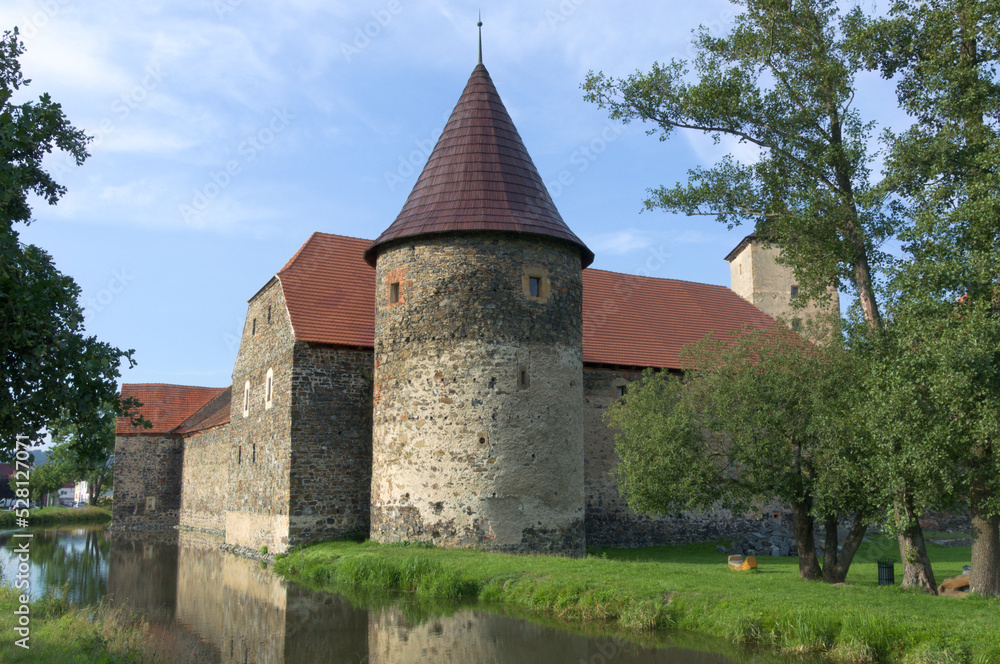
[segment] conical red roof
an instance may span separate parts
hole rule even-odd
[[[543,235],[568,241],[580,248],[583,267],[587,267],[595,256],[562,220],[504,106],[485,67],[480,63],[475,68],[447,124],[413,189],[397,218],[365,252],[365,260],[374,267],[380,245],[393,240],[425,234],[471,231],[493,231]]]

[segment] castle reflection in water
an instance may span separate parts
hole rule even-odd
[[[404,609],[388,599],[382,608],[358,608],[338,595],[310,591],[282,581],[259,562],[220,552],[218,538],[187,532],[112,533],[108,571],[108,594],[114,604],[146,616],[168,661],[274,664],[324,663],[343,664],[416,664],[425,662],[439,664],[496,664],[606,662],[697,664],[725,664],[732,661],[720,655],[684,650],[652,650],[630,647],[623,651],[612,639],[595,639],[474,608],[453,608],[443,613],[416,606]]]

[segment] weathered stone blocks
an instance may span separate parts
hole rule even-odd
[[[478,233],[414,238],[383,247],[377,261],[373,456],[370,535],[378,541],[420,540],[448,546],[527,552],[539,550],[580,556],[584,550],[582,359],[580,250],[572,245],[542,237],[494,233]],[[524,290],[525,271],[544,279],[535,298]],[[390,303],[393,282],[398,284],[398,302]]]

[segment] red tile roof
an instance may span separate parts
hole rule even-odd
[[[373,347],[374,330],[375,272],[364,262],[363,253],[370,244],[369,240],[318,233],[314,233],[277,275],[282,287],[295,336],[298,341],[368,347]]]
[[[544,185],[485,67],[480,63],[474,70],[427,163],[396,220],[365,252],[365,259],[374,266],[379,246],[391,240],[425,234],[460,231],[499,231],[545,235],[565,240],[579,247],[584,268],[593,261],[594,255],[563,221]]]
[[[123,384],[122,389],[122,398],[134,397],[144,405],[138,410],[142,416],[154,425],[151,429],[136,428],[131,426],[127,418],[118,418],[116,425],[116,434],[129,434],[133,433],[152,434],[169,433],[228,388],[199,387],[164,384]]]
[[[759,329],[767,329],[777,325],[775,321],[726,287],[677,280],[634,276],[599,270],[583,270],[583,361],[587,363],[666,368],[682,368],[679,353],[682,348],[703,338],[710,332],[720,335],[746,326]]]
[[[230,411],[232,391],[231,386],[226,388],[217,396],[175,428],[173,432],[183,434],[204,430],[225,424],[230,423]]]
[[[778,323],[726,287],[589,269],[583,271],[583,361],[588,364],[681,369],[680,349],[712,332],[719,335],[747,326],[759,329],[771,328]],[[374,271],[366,264],[363,256],[368,240],[315,232],[278,274],[298,341],[372,348],[374,337]],[[134,396],[145,405],[139,411],[155,425],[152,429],[133,429],[126,420],[118,419],[116,433],[190,433],[229,423],[231,388],[214,388],[156,384],[124,384],[122,397]]]
[[[720,334],[735,330],[744,325],[763,329],[775,325],[775,321],[725,287],[676,280],[634,276],[600,270],[583,270],[583,337],[584,361],[590,363],[646,367],[680,368],[679,352],[681,347],[701,339],[710,331]],[[297,340],[373,348],[374,330],[374,272],[361,258],[368,241],[315,232],[284,269],[279,273]]]

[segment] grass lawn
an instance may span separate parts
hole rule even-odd
[[[596,623],[631,632],[681,630],[723,638],[732,644],[769,646],[786,653],[822,654],[839,661],[928,663],[939,662],[1000,663],[1000,600],[975,597],[941,598],[892,587],[878,587],[876,558],[899,557],[895,542],[877,535],[860,550],[844,587],[799,580],[796,557],[760,557],[757,573],[730,571],[712,544],[636,549],[593,550],[585,559],[509,555],[470,550],[446,550],[429,547],[329,541],[277,559],[274,570],[292,579],[320,586],[410,591],[421,597],[471,597],[573,624]],[[932,546],[929,550],[938,582],[958,574],[969,561],[970,549]],[[902,566],[896,563],[897,578],[902,576]]]
[[[65,523],[96,523],[109,522],[111,518],[111,511],[105,508],[89,506],[75,508],[49,507],[29,510],[28,521],[30,526],[55,525]],[[17,527],[16,511],[2,511],[0,515],[0,527],[8,528]]]

